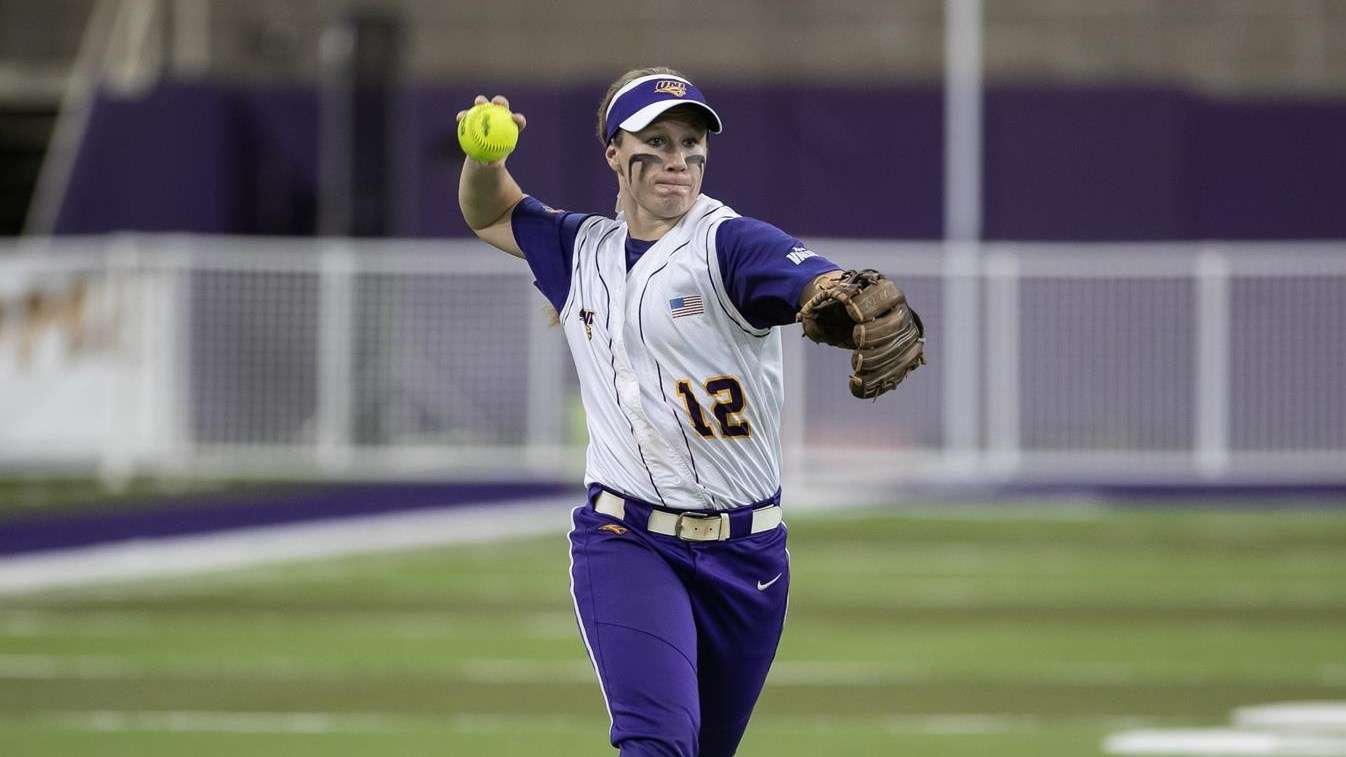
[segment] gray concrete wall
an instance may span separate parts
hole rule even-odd
[[[944,0],[745,0],[738,2],[625,3],[608,0],[497,0],[487,3],[399,0],[378,5],[399,10],[409,19],[409,73],[419,79],[461,80],[543,78],[566,81],[609,78],[629,66],[657,61],[720,80],[936,80],[943,69]],[[1202,90],[1233,93],[1346,93],[1346,0],[985,0],[987,76],[994,81],[1181,84]],[[222,68],[238,76],[266,76],[279,68],[300,76],[312,75],[322,22],[352,4],[341,0],[235,0],[213,4],[217,33],[213,50]]]
[[[943,68],[944,0],[690,0],[686,2],[616,2],[612,0],[380,0],[160,0],[170,27],[177,8],[205,8],[211,29],[209,73],[229,79],[303,81],[317,76],[322,27],[352,7],[374,7],[400,13],[408,20],[408,75],[420,81],[512,81],[531,78],[567,82],[607,79],[630,66],[658,61],[719,81],[935,81]],[[1346,94],[1346,0],[985,0],[987,75],[992,82],[1166,84],[1231,94]],[[16,59],[43,60],[72,56],[92,0],[0,0],[0,67]]]

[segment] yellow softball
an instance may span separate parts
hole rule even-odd
[[[458,125],[458,141],[464,153],[469,157],[480,162],[492,162],[500,160],[510,154],[517,145],[519,130],[508,109],[494,103],[483,103],[472,107]]]

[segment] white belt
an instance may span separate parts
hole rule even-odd
[[[688,541],[721,541],[730,539],[730,516],[728,512],[709,514],[691,512],[675,513],[652,509],[645,529],[651,532],[675,537]],[[771,505],[753,510],[750,533],[756,534],[775,529],[782,521],[782,508],[778,505]],[[594,507],[597,512],[620,519],[625,519],[625,500],[604,490],[596,498]]]

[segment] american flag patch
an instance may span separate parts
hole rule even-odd
[[[702,296],[694,295],[688,295],[674,298],[669,301],[672,317],[677,318],[685,316],[698,315],[704,312]]]

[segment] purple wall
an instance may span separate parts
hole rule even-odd
[[[991,240],[1084,240],[1346,238],[1346,102],[1222,101],[1163,89],[1057,89],[995,88],[986,95],[985,230]],[[277,234],[312,234],[317,194],[317,97],[310,90],[245,90],[213,85],[168,84],[136,102],[103,97],[97,103],[59,224],[61,232],[84,233],[128,229]],[[762,216],[801,236],[936,238],[942,235],[942,94],[937,87],[836,88],[715,85],[706,86],[726,123],[726,133],[714,138],[705,190],[746,214]],[[531,122],[510,167],[527,191],[558,207],[610,213],[614,190],[593,135],[593,111],[604,83],[558,89],[499,84]],[[459,155],[453,135],[454,113],[476,93],[462,86],[408,90],[397,109],[397,234],[409,236],[465,236],[455,200]],[[864,113],[858,121],[840,115]]]
[[[220,87],[169,85],[160,87],[144,98],[131,100],[103,95],[97,98],[58,221],[59,233],[90,233],[121,230],[310,234],[315,226],[317,153],[316,148],[317,100],[311,92],[296,90],[250,92]]]
[[[238,192],[240,163],[235,143],[237,110],[233,97],[218,89],[163,88],[137,101],[101,97],[95,105],[57,224],[58,231],[78,233],[125,229],[156,231],[184,229],[206,232],[226,232],[235,228],[245,202]]]
[[[1000,90],[987,94],[985,127],[984,230],[988,238],[1020,240],[1119,240],[1183,238],[1189,236],[1185,215],[1187,149],[1183,123],[1196,101],[1168,91],[1056,91]]]
[[[1199,230],[1219,229],[1223,237],[1243,239],[1275,238],[1346,238],[1346,103],[1255,103],[1205,102],[1190,115],[1187,169],[1198,184],[1187,196],[1192,227]]]

